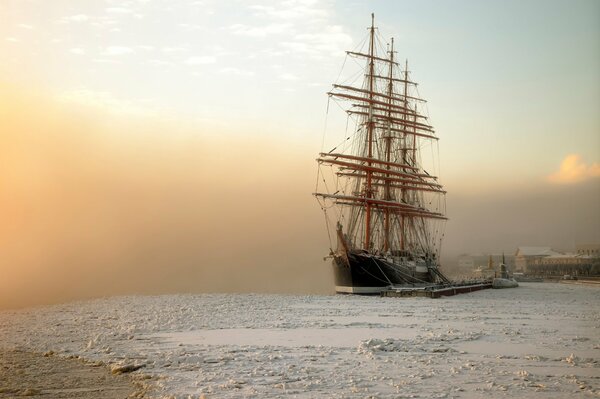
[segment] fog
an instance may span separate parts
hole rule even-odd
[[[176,120],[139,116],[125,116],[68,104],[2,87],[0,110],[0,308],[13,308],[110,295],[215,292],[332,293],[333,282],[329,266],[323,259],[329,248],[323,217],[312,195],[316,170],[314,145],[269,137],[261,132],[217,132],[197,126],[186,127]],[[600,189],[598,179],[569,186],[544,184],[518,189],[499,187],[497,191],[472,195],[455,183],[447,180],[449,217],[442,259],[449,267],[460,251],[514,251],[517,245],[551,245],[569,249],[577,242],[600,239]]]
[[[301,157],[294,147],[253,134],[223,137],[194,128],[183,128],[173,121],[146,123],[142,117],[121,117],[100,113],[13,92],[10,96],[3,96],[0,135],[0,220],[0,307],[14,307],[117,294],[189,292],[331,292],[331,276],[322,259],[327,250],[327,239],[320,210],[311,195],[315,173],[313,157]]]
[[[455,257],[461,253],[499,253],[514,254],[518,246],[550,246],[557,250],[573,251],[577,244],[600,242],[600,179],[595,179],[569,185],[553,185],[533,182],[531,187],[508,188],[500,186],[497,190],[476,195],[450,191],[447,196],[449,220],[446,229],[446,235],[442,250],[442,259],[446,265],[451,266],[456,262]]]

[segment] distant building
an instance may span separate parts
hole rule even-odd
[[[576,253],[579,255],[585,255],[593,257],[600,257],[600,244],[581,244],[576,246]]]
[[[586,255],[572,254],[560,254],[536,259],[529,264],[528,274],[543,276],[562,276],[566,275],[583,276],[595,276],[600,275],[600,258]]]
[[[576,247],[577,253],[563,253],[553,250],[549,247],[519,247],[515,255],[516,270],[530,275],[541,276],[552,276],[575,275],[587,276],[600,275],[600,245],[580,245]]]
[[[523,246],[518,248],[515,254],[515,271],[525,273],[529,273],[528,269],[534,260],[554,255],[559,255],[560,253],[551,249],[551,247],[543,247]]]

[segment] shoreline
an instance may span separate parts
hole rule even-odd
[[[101,397],[107,399],[140,398],[145,396],[145,390],[132,375],[111,373],[110,369],[102,362],[93,363],[77,357],[63,357],[50,352],[43,354],[22,349],[12,349],[0,348],[0,398],[27,397],[42,397],[46,399],[55,399],[72,398],[91,399]]]

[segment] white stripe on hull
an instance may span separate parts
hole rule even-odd
[[[336,284],[335,289],[337,293],[356,294],[376,294],[389,289],[392,286],[380,287],[364,287],[342,286],[337,286]]]

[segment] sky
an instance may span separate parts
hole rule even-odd
[[[562,249],[600,241],[600,5],[595,1],[224,1],[81,1],[5,0],[0,2],[0,201],[0,307],[15,307],[112,294],[223,291],[330,292],[331,276],[322,258],[329,249],[323,219],[312,193],[323,135],[345,128],[330,109],[326,124],[327,92],[340,74],[346,50],[354,50],[366,36],[372,11],[382,36],[394,37],[399,59],[407,59],[439,138],[440,178],[448,191],[448,221],[442,250],[448,264],[461,252],[515,251],[517,245],[550,245]]]

